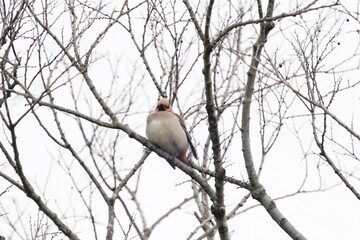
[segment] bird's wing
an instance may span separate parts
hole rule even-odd
[[[175,114],[178,118],[181,126],[186,134],[187,139],[188,143],[190,146],[192,152],[195,158],[198,159],[198,157],[195,147],[192,142],[191,137],[188,131],[187,131],[185,123],[182,117],[179,115],[173,112],[173,114]]]

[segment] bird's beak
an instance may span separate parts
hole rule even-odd
[[[158,111],[166,111],[166,107],[162,104],[160,104],[159,108],[158,106]]]

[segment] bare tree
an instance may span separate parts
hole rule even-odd
[[[0,162],[0,212],[1,238],[12,239],[157,239],[160,232],[181,230],[180,239],[230,239],[241,234],[242,227],[232,224],[246,211],[260,206],[291,239],[306,239],[304,231],[287,217],[287,211],[279,208],[275,202],[304,193],[324,192],[336,186],[348,188],[347,195],[359,199],[359,116],[356,109],[344,110],[344,104],[356,106],[359,81],[355,76],[359,68],[359,6],[344,5],[338,1],[291,1],[278,3],[274,1],[162,1],[158,0],[99,2],[68,0],[63,4],[56,1],[1,1],[0,69],[1,77],[0,115],[2,120],[0,140],[1,155]],[[191,159],[191,166],[187,166],[143,137],[146,115],[154,109],[156,99],[167,96],[176,112],[185,118],[200,156],[200,160]],[[265,175],[282,175],[273,171],[277,168],[297,177],[298,183],[288,180],[292,191],[284,190],[277,196],[271,196],[272,184]],[[274,163],[274,159],[290,160],[279,147],[293,149],[292,161],[306,169],[300,173]],[[160,157],[178,167],[173,173]],[[174,219],[186,212],[181,221]],[[148,157],[153,150],[158,156]],[[348,48],[342,47],[351,38]]]

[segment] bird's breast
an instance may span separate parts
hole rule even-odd
[[[157,145],[164,150],[172,154],[176,155],[182,152],[186,152],[188,146],[187,141],[186,135],[178,119],[174,114],[170,113],[166,113],[162,114],[158,114],[151,117],[151,120],[148,120],[146,131],[147,138],[152,142]]]

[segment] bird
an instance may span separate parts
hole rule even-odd
[[[174,113],[167,98],[161,98],[158,102],[154,111],[147,116],[146,133],[147,138],[154,144],[158,147],[172,155],[187,165],[190,166],[189,162],[186,155],[189,145],[194,157],[198,159],[197,153],[195,148],[191,140],[191,137],[189,133],[186,128],[184,119],[178,114]],[[174,164],[169,162],[171,166],[175,169]]]

